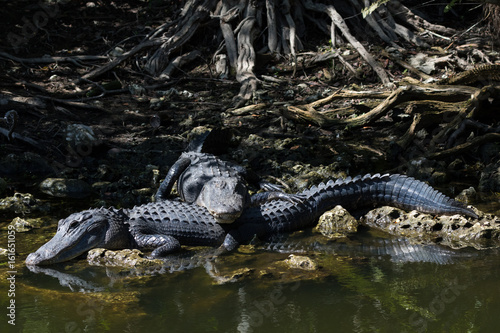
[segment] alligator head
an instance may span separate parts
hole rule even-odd
[[[234,222],[248,205],[250,201],[246,185],[238,177],[214,177],[205,183],[199,195],[196,200],[196,203],[201,206],[206,207],[218,223],[226,224]]]
[[[39,248],[36,252],[29,254],[26,260],[26,265],[46,265],[60,262],[72,259],[82,254],[91,249],[99,247],[110,249],[122,249],[130,246],[130,236],[127,225],[124,223],[127,219],[125,212],[112,207],[108,208],[92,209],[73,214],[66,218],[59,221],[57,231],[53,238]]]

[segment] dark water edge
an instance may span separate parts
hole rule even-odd
[[[281,270],[268,275],[276,263],[285,260],[290,254],[262,250],[250,253],[240,251],[215,261],[184,271],[139,276],[127,269],[88,266],[85,259],[52,266],[46,272],[34,273],[27,269],[23,262],[27,254],[40,246],[55,232],[57,217],[52,222],[33,232],[16,234],[15,282],[12,290],[8,262],[0,261],[0,332],[235,332],[492,332],[497,330],[500,305],[500,256],[498,251],[477,251],[478,255],[445,265],[431,263],[395,262],[388,256],[366,256],[354,257],[333,253],[305,253],[321,266],[317,271],[307,272],[296,269]],[[253,276],[220,285],[220,278],[245,267],[253,270]],[[498,201],[494,200],[476,205],[481,209],[498,215]],[[9,303],[15,301],[15,326],[9,324]],[[0,244],[7,244],[7,231],[0,232]],[[10,220],[2,219],[0,226],[4,227]]]

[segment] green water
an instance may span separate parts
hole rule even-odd
[[[472,258],[460,259],[445,266],[432,263],[393,262],[390,256],[350,256],[331,253],[312,252],[306,254],[320,266],[317,270],[310,271],[286,268],[277,264],[288,258],[289,253],[279,253],[265,250],[241,251],[177,272],[167,272],[138,276],[136,272],[125,269],[89,266],[84,259],[53,266],[46,271],[35,273],[24,266],[23,262],[27,254],[40,246],[54,233],[54,224],[40,231],[20,234],[16,234],[15,282],[10,284],[7,261],[0,261],[0,332],[289,332],[497,332],[500,309],[500,255],[498,251],[484,251]],[[219,283],[242,268],[248,272],[234,282]],[[15,326],[8,323],[9,303],[15,300]],[[2,229],[0,241],[4,248],[7,243],[7,231]],[[12,285],[15,295],[8,295]]]
[[[143,332],[154,331],[177,332],[381,332],[423,332],[427,330],[435,332],[493,332],[498,326],[498,312],[500,308],[500,256],[486,256],[477,261],[441,266],[425,263],[396,264],[387,260],[373,258],[359,261],[341,260],[331,255],[330,264],[321,268],[328,271],[328,276],[317,280],[301,280],[294,282],[275,282],[265,279],[251,279],[216,286],[203,267],[183,272],[138,278],[121,278],[119,273],[112,278],[105,268],[93,267],[82,273],[96,285],[102,287],[102,291],[79,291],[76,283],[72,289],[60,285],[57,279],[43,274],[35,274],[21,268],[16,279],[16,327],[8,325],[4,316],[0,325],[2,332]],[[6,295],[2,288],[2,310],[6,313]],[[72,269],[67,265],[62,271]]]

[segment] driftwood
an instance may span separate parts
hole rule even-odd
[[[414,115],[414,117],[412,123],[405,134],[400,138],[402,139],[397,140],[396,144],[402,149],[406,149],[412,142],[415,136],[416,129],[422,118],[421,114],[418,113]]]
[[[407,131],[400,139],[395,141],[393,148],[397,152],[403,151],[413,144],[419,128],[426,128],[429,124],[437,130],[421,149],[425,152],[424,156],[429,159],[444,159],[465,153],[487,142],[500,142],[500,127],[496,128],[470,119],[484,112],[492,112],[486,107],[484,111],[482,105],[488,105],[487,101],[500,96],[500,86],[487,86],[480,89],[466,86],[414,86],[410,85],[400,87],[391,93],[377,106],[370,111],[360,116],[344,119],[339,118],[337,114],[331,110],[318,112],[315,108],[338,97],[351,98],[355,95],[376,98],[380,98],[384,94],[371,92],[360,93],[354,92],[336,92],[327,98],[309,104],[297,106],[289,106],[285,112],[285,116],[292,119],[304,121],[326,127],[332,126],[356,128],[369,125],[384,116],[397,105],[407,102],[420,101],[436,101],[453,104],[462,103],[460,107],[452,107],[445,110],[427,112],[421,109],[415,108],[410,103],[404,113],[413,115],[413,120]],[[456,138],[465,132],[466,126],[473,127],[477,131],[486,133],[466,142],[456,145]],[[435,151],[439,147],[447,147],[441,151]],[[436,126],[440,121],[444,121],[442,126]]]
[[[446,102],[461,102],[469,100],[471,95],[480,90],[476,88],[463,86],[441,86],[437,87],[423,86],[402,86],[394,91],[381,103],[370,111],[362,115],[353,118],[343,119],[339,119],[330,115],[326,115],[315,110],[316,102],[305,105],[297,106],[289,106],[285,112],[284,115],[292,119],[314,123],[320,126],[347,126],[352,128],[365,126],[371,124],[387,114],[387,112],[399,104],[411,101],[424,100],[430,100]]]
[[[250,105],[236,109],[228,110],[228,112],[234,115],[238,115],[239,116],[247,114],[251,112],[257,111],[266,108],[268,105],[265,103],[260,103],[258,104]]]

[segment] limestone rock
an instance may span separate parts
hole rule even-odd
[[[317,263],[310,258],[305,256],[301,256],[293,255],[293,254],[283,262],[290,268],[295,268],[303,270],[312,271],[319,269]]]
[[[9,225],[13,227],[16,232],[25,232],[29,231],[34,228],[39,228],[42,224],[42,223],[41,219],[23,219],[19,217],[15,217]]]
[[[465,189],[455,198],[456,200],[465,204],[469,204],[473,202],[477,199],[477,195],[478,195],[474,187],[470,187],[467,189]]]
[[[313,230],[320,233],[326,237],[330,238],[330,239],[346,237],[348,234],[357,232],[357,230],[359,223],[347,210],[340,206],[336,206],[335,208],[325,213],[320,217],[317,226]]]
[[[15,193],[14,196],[0,199],[0,213],[5,214],[27,214],[32,212],[39,211],[45,212],[49,210],[49,205],[43,203],[39,200],[35,198],[32,194],[26,193]]]
[[[149,268],[160,267],[163,265],[163,261],[159,259],[150,259],[144,258],[143,253],[137,249],[127,249],[114,251],[100,248],[89,250],[87,257],[89,264],[97,266],[117,266],[131,268]]]
[[[445,216],[447,215],[435,216],[415,211],[408,212],[392,207],[382,207],[369,212],[362,218],[362,223],[375,228],[380,229],[393,235],[401,236],[422,241],[431,242],[435,242],[455,248],[472,247],[479,249],[483,249],[493,247],[498,247],[500,239],[500,217],[495,216],[476,211],[480,218],[476,220],[459,215]]]

